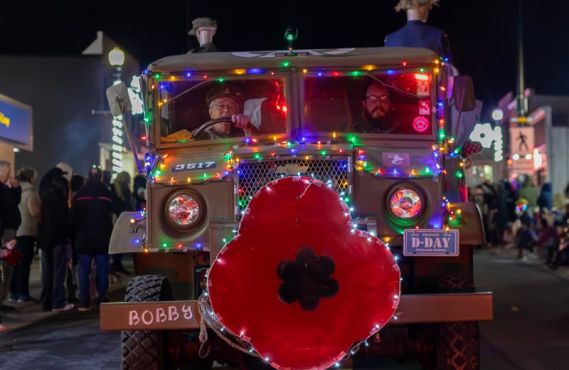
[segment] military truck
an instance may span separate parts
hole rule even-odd
[[[122,364],[124,369],[211,368],[214,361],[250,369],[266,366],[262,360],[233,349],[238,341],[220,340],[224,328],[210,328],[203,322],[197,299],[207,299],[207,271],[219,252],[238,232],[241,220],[255,194],[268,183],[287,176],[308,176],[322,181],[336,190],[351,212],[353,227],[375,236],[389,246],[401,270],[401,300],[391,324],[348,354],[353,365],[386,357],[419,362],[425,369],[479,369],[479,320],[492,320],[492,292],[476,292],[473,280],[473,250],[484,241],[480,212],[467,198],[462,167],[464,152],[450,135],[461,122],[450,120],[452,110],[459,113],[471,109],[472,85],[449,72],[450,68],[430,50],[413,48],[357,48],[350,49],[193,53],[166,57],[150,64],[142,75],[149,152],[145,156],[144,169],[148,177],[146,211],[122,214],[116,224],[110,243],[110,253],[133,253],[135,273],[127,288],[125,302],[101,305],[101,329],[122,331]]]

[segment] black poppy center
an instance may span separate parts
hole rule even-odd
[[[315,252],[309,247],[301,247],[298,252],[295,260],[291,261],[284,261],[279,264],[277,270],[278,277],[284,282],[280,285],[278,293],[280,299],[289,304],[299,301],[301,308],[305,310],[315,310],[318,306],[321,298],[329,298],[337,294],[339,287],[338,282],[331,277],[335,270],[334,262],[330,257],[324,256],[317,256]]]

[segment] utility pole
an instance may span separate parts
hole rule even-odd
[[[518,123],[525,123],[525,118],[527,117],[528,109],[528,101],[525,95],[525,79],[524,62],[523,39],[523,0],[517,0],[518,4],[517,43],[517,85],[516,106],[516,110],[518,119]]]

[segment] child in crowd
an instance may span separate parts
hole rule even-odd
[[[516,246],[518,249],[518,258],[523,258],[524,256],[523,250],[533,251],[533,247],[537,240],[536,234],[532,229],[532,222],[530,216],[521,218],[522,225],[519,229],[516,234]]]

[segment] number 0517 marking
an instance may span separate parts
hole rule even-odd
[[[172,167],[172,172],[180,172],[185,171],[198,170],[211,169],[216,168],[216,162],[214,161],[206,161],[202,162],[198,162],[182,163],[175,164],[173,168]]]

